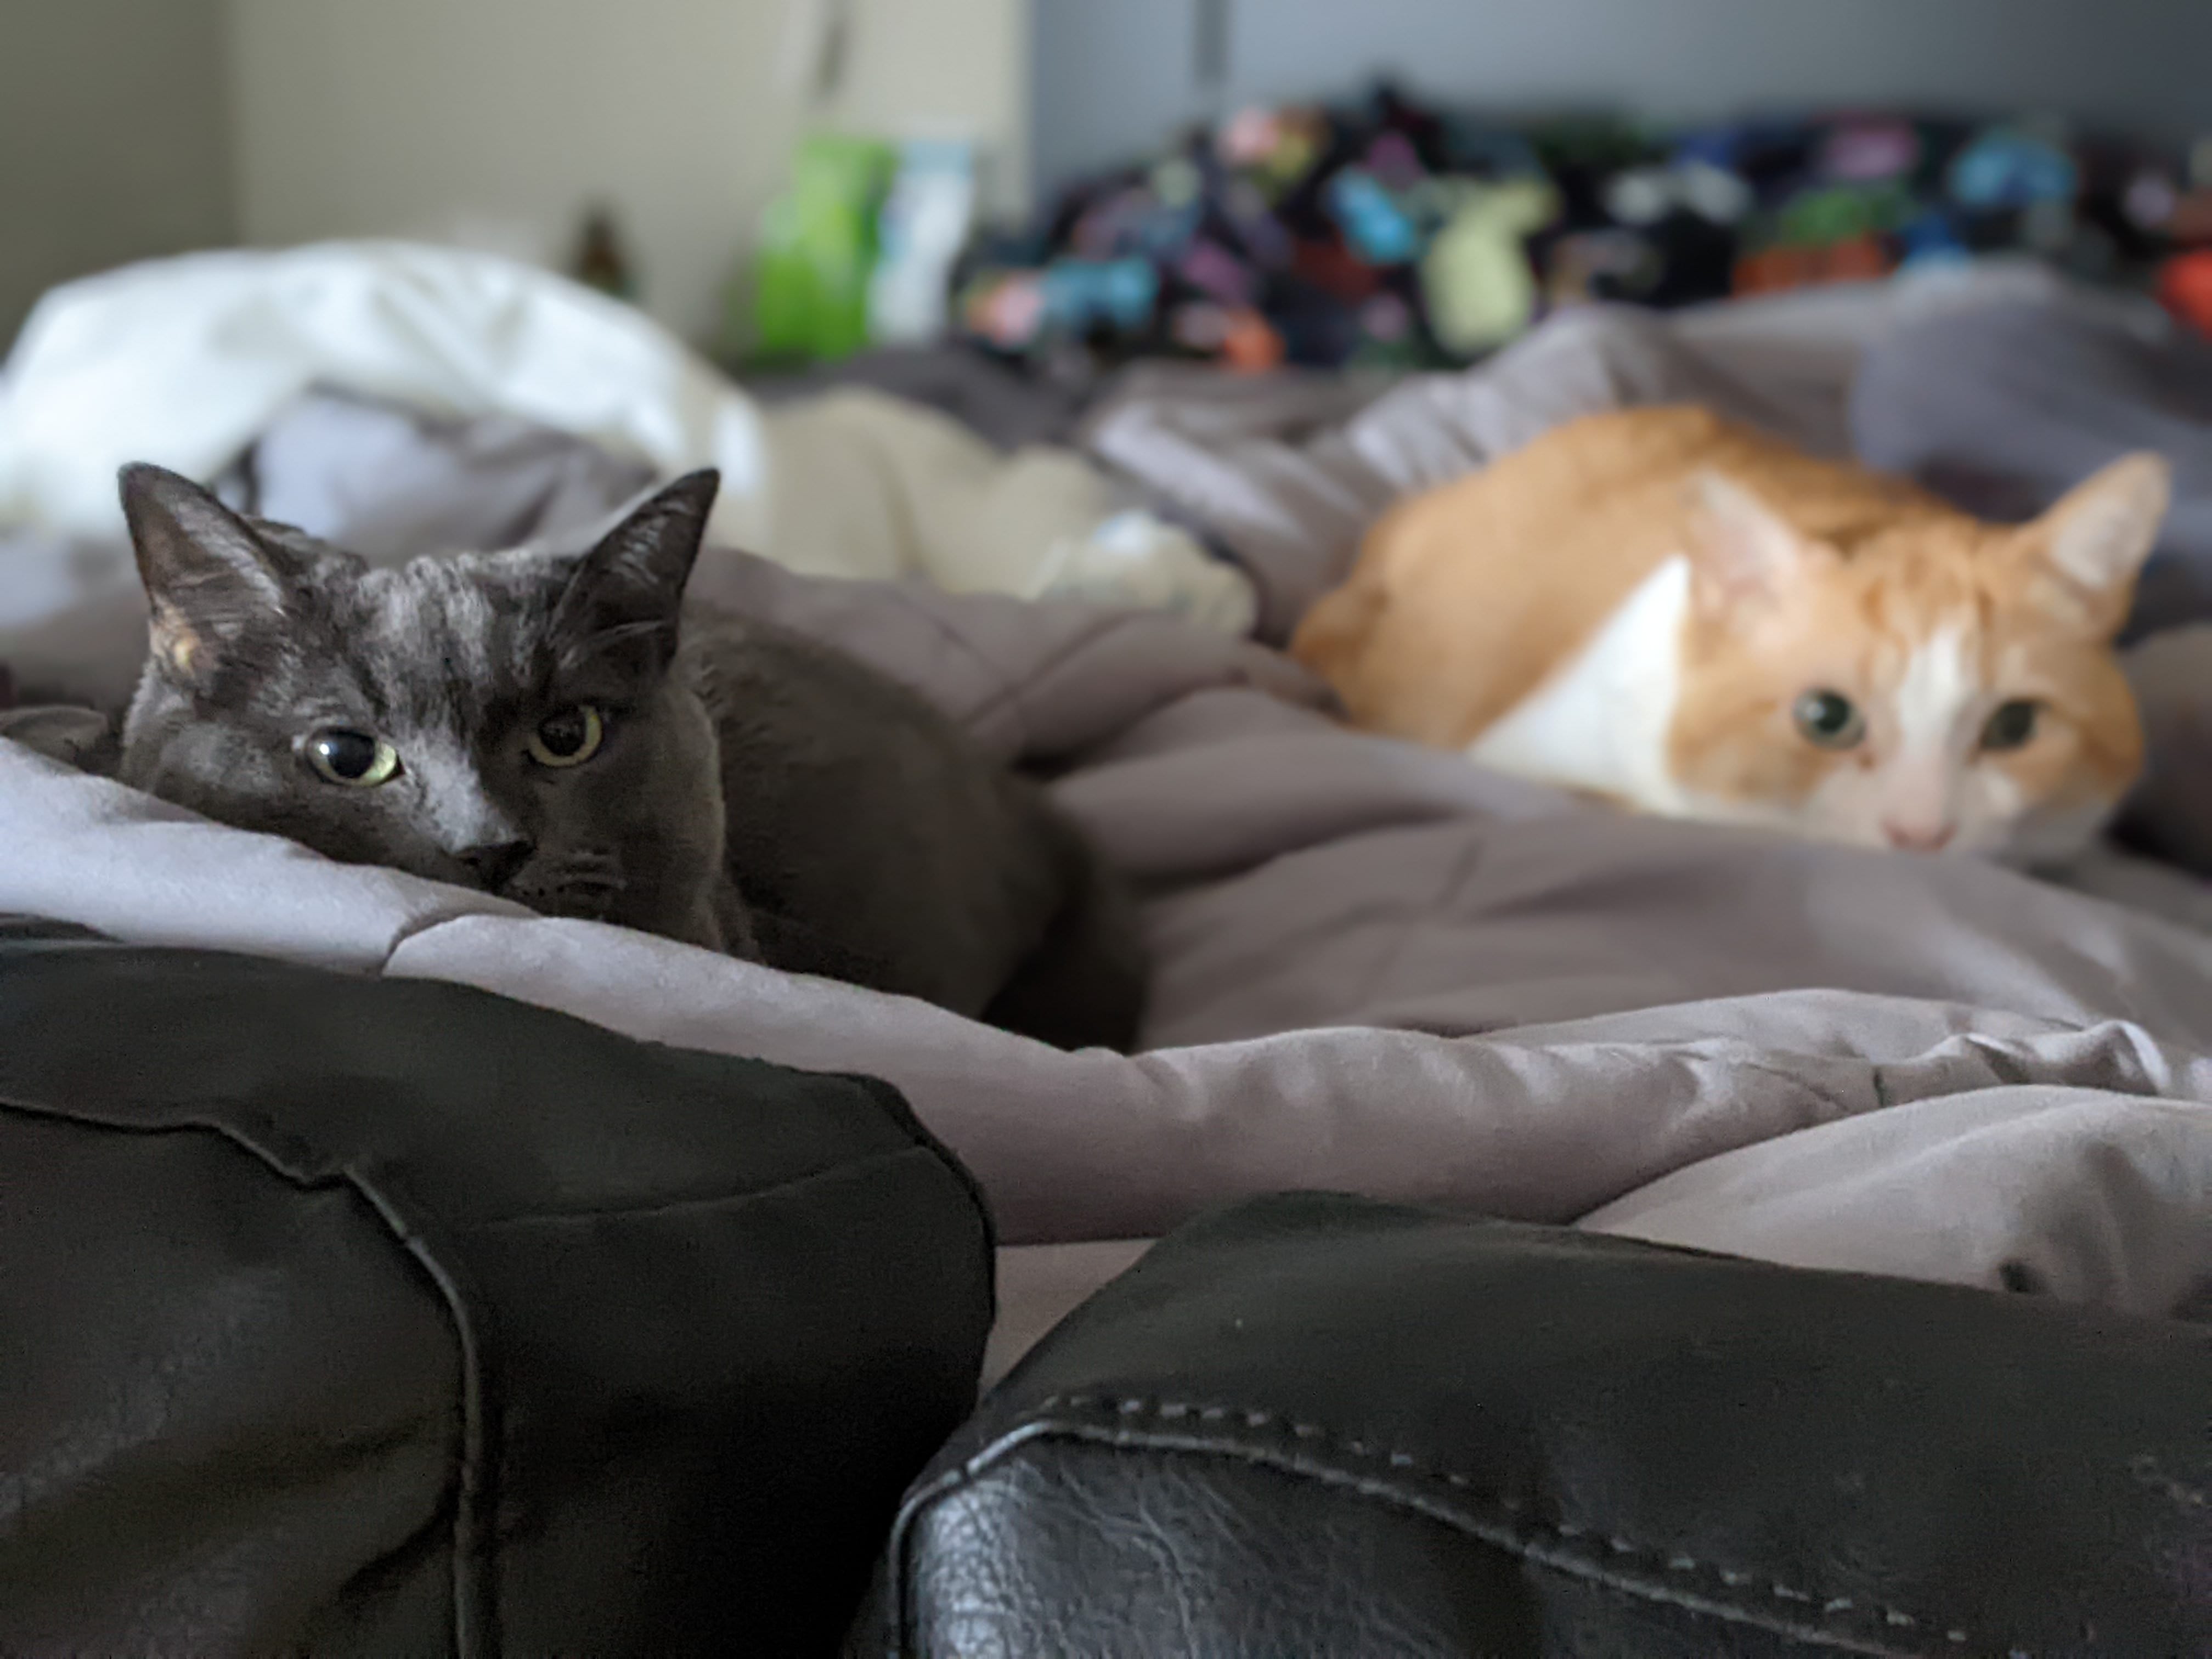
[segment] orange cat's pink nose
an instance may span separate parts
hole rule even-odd
[[[1955,833],[1955,825],[1946,823],[1932,826],[1886,820],[1881,827],[1892,847],[1903,850],[1933,853],[1940,850],[1950,842]]]

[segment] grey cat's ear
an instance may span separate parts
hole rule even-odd
[[[704,469],[684,477],[659,490],[608,532],[578,563],[558,604],[553,628],[574,655],[636,654],[649,670],[664,669],[675,649],[682,599],[702,543],[719,484],[719,472]]]
[[[1701,470],[1690,479],[1686,495],[1690,524],[1689,546],[1693,592],[1700,607],[1723,615],[1741,602],[1774,596],[1818,548],[1746,486],[1717,471]]]
[[[176,473],[145,463],[123,468],[118,479],[122,505],[150,611],[150,642],[155,659],[173,676],[189,684],[204,684],[227,653],[252,628],[282,618],[289,592],[293,562],[206,489]]]

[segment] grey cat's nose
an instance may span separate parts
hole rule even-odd
[[[497,892],[520,871],[534,852],[532,844],[524,840],[477,846],[462,851],[458,856],[474,873],[479,884],[488,890]]]

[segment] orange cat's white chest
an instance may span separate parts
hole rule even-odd
[[[1662,563],[1629,593],[1580,649],[1468,746],[1468,757],[1484,766],[1560,787],[1604,794],[1644,811],[1680,816],[1693,805],[1677,786],[1668,766],[1668,743],[1680,691],[1682,626],[1690,595],[1690,566],[1679,556]]]

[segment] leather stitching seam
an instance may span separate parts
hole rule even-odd
[[[1547,1522],[1528,1515],[1526,1505],[1507,1493],[1478,1489],[1475,1480],[1462,1473],[1436,1467],[1405,1452],[1337,1435],[1322,1425],[1268,1410],[1186,1401],[1076,1394],[1050,1396],[1030,1409],[1035,1416],[1060,1411],[1102,1413],[1124,1422],[1147,1417],[1169,1425],[1194,1424],[1207,1429],[1273,1430],[1297,1442],[1325,1447],[1352,1458],[1433,1481],[1494,1506],[1506,1519],[1503,1526],[1517,1547],[1541,1545],[1550,1539],[1622,1561],[1642,1560],[1649,1571],[1666,1577],[1710,1577],[1731,1592],[1760,1588],[1792,1618],[1813,1614],[1836,1626],[1871,1625],[1893,1636],[1920,1631],[1960,1649],[1972,1640],[1966,1629],[1892,1607],[1863,1603],[1850,1596],[1826,1596],[1760,1574],[1718,1565],[1684,1553],[1565,1521]],[[2007,1659],[2033,1659],[2026,1649],[2007,1647]],[[1233,1443],[1217,1449],[1235,1451]]]

